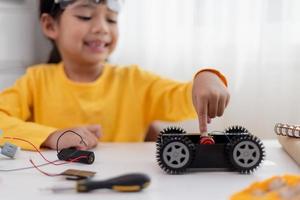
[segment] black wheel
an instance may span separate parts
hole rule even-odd
[[[226,129],[225,128],[225,133],[236,133],[238,134],[243,133],[250,133],[245,127],[237,125],[233,125],[235,126],[231,126]]]
[[[158,148],[157,151],[157,160],[160,167],[166,172],[170,174],[179,174],[185,172],[187,168],[190,164],[191,163],[194,156],[195,147],[191,140],[183,135],[181,136],[174,136],[170,135],[172,136],[165,136],[162,143],[161,144]]]
[[[162,134],[183,134],[187,132],[182,128],[180,127],[168,127],[159,132]]]
[[[157,137],[156,143],[157,151],[157,155],[163,143],[163,137],[165,137],[167,135],[179,135],[179,134],[181,135],[185,133],[186,133],[186,131],[180,127],[168,127],[164,129],[163,129]]]
[[[229,154],[229,159],[234,168],[235,169],[241,173],[246,174],[248,174],[252,172],[260,165],[263,160],[265,156],[265,151],[264,147],[262,143],[256,136],[250,135],[240,135],[242,136],[237,136],[233,138],[232,142],[228,144]]]

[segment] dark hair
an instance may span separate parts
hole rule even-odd
[[[40,11],[39,16],[41,17],[44,13],[48,14],[56,20],[59,20],[60,16],[63,12],[63,10],[59,7],[61,6],[53,1],[55,0],[40,0]],[[54,41],[51,40],[51,42],[53,46],[49,56],[48,63],[57,63],[61,61],[61,56],[57,47],[57,46]]]

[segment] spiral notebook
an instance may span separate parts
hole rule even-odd
[[[293,125],[278,123],[277,125],[276,123],[274,130],[277,135],[278,135],[278,139],[280,143],[284,149],[296,162],[300,167],[300,125]]]

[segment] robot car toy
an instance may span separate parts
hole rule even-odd
[[[265,155],[265,149],[263,144],[259,138],[253,135],[245,128],[241,126],[232,126],[223,131],[217,131],[209,132],[206,137],[199,133],[186,133],[181,127],[169,127],[160,132],[156,142],[156,148],[157,150],[156,155],[159,166],[166,172],[169,174],[180,174],[193,169],[219,170],[224,169],[235,171],[245,174],[251,173],[263,162]]]

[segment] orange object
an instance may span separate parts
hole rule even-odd
[[[289,200],[299,200],[300,198],[300,176],[294,175],[285,175],[283,176],[276,176],[260,182],[256,182],[251,185],[247,188],[231,196],[230,200],[284,200],[288,199]]]

